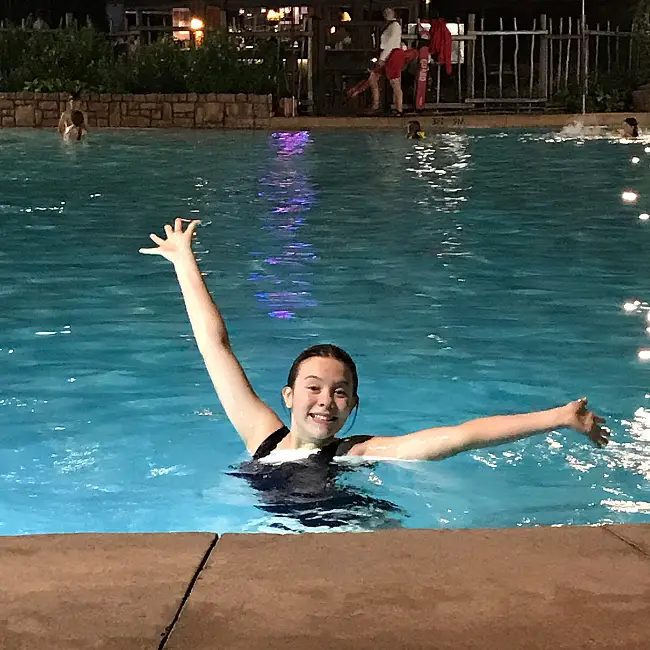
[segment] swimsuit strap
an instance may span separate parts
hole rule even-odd
[[[262,442],[253,455],[253,460],[258,460],[270,454],[277,446],[289,433],[289,428],[284,425],[272,433]]]
[[[350,449],[358,443],[365,442],[375,437],[371,435],[356,435],[343,439],[336,439],[321,449],[318,454],[319,458],[326,462],[331,462],[334,457],[347,455]]]

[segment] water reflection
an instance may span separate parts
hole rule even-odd
[[[429,140],[415,142],[405,156],[408,170],[415,179],[425,184],[417,204],[434,216],[427,224],[427,231],[413,232],[415,240],[428,241],[440,240],[435,252],[453,282],[465,282],[464,272],[452,263],[454,258],[470,257],[472,254],[464,237],[464,222],[462,218],[465,203],[469,201],[469,192],[471,188],[467,183],[467,171],[471,165],[470,138],[466,133],[441,133],[434,136]]]
[[[310,266],[318,257],[311,243],[304,241],[304,229],[306,218],[316,199],[307,169],[308,162],[305,156],[311,142],[309,131],[287,133],[273,133],[269,139],[269,146],[274,152],[268,172],[261,178],[259,196],[267,199],[270,208],[261,214],[262,228],[272,236],[265,251],[251,251],[253,270],[248,279],[257,285],[255,296],[272,318],[287,319],[296,317],[298,310],[315,306],[316,302],[310,292]]]
[[[412,149],[406,154],[406,160],[409,165],[408,169],[416,178],[421,179],[428,185],[427,192],[422,194],[423,200],[427,202],[431,201],[435,210],[449,214],[459,212],[463,204],[469,200],[467,194],[470,187],[462,187],[462,178],[464,170],[468,168],[471,161],[471,155],[469,151],[469,136],[463,133],[446,133],[437,135],[430,141],[420,141],[414,144]]]
[[[650,306],[647,302],[638,300],[629,300],[624,303],[623,309],[626,313],[633,314],[644,314],[644,319],[646,323],[646,327],[645,330],[646,334],[650,335]],[[642,361],[650,361],[650,349],[642,348],[637,351],[638,360]]]
[[[611,450],[611,459],[608,464],[611,471],[621,468],[642,476],[646,481],[650,480],[650,451],[648,445],[650,441],[650,408],[640,407],[635,411],[633,420],[620,422],[629,432],[630,441],[618,444],[613,443]],[[601,504],[613,512],[630,514],[650,512],[650,503],[638,500],[638,492],[634,495],[636,499],[619,488],[608,491],[618,498],[609,498],[602,500]]]

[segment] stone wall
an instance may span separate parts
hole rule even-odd
[[[145,95],[97,94],[82,96],[82,110],[86,113],[88,129],[109,127],[156,128],[236,128],[245,129],[270,127],[272,108],[272,95],[231,94],[190,94],[149,94]],[[65,110],[68,97],[67,93],[43,93],[22,92],[18,93],[0,93],[0,127],[33,127],[56,128],[61,112]]]

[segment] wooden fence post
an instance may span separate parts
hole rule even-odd
[[[500,41],[500,47],[499,70],[499,98],[503,98],[503,61],[504,49],[503,32],[504,30],[503,19],[504,18],[500,17],[500,21],[499,28],[501,33],[499,37]]]
[[[519,39],[517,24],[517,20],[515,16],[513,19],[513,25],[515,33],[514,65],[514,73],[515,93],[515,97],[519,100],[519,86],[518,63]]]
[[[535,48],[535,36],[534,32],[531,36],[530,66],[529,81],[529,98],[533,98],[534,74],[534,64],[535,56],[534,58]],[[532,31],[535,32],[537,27],[537,19],[533,17],[533,26]]]
[[[548,35],[541,34],[540,39],[539,64],[539,85],[538,92],[539,98],[548,99],[549,72],[548,59],[548,49],[549,39]],[[543,31],[547,30],[547,18],[546,14],[542,14],[540,18],[540,29]]]
[[[487,98],[487,67],[485,49],[485,36],[481,33],[481,52],[482,58],[483,80],[483,98]],[[485,31],[484,23],[484,19],[485,18],[481,17],[481,32]]]
[[[546,39],[548,51],[547,62],[548,67],[547,90],[547,96],[550,100],[554,93],[554,40],[552,39],[553,31],[553,23],[552,18],[550,18],[548,27],[549,31],[549,37]]]
[[[467,44],[467,59],[468,71],[466,83],[466,93],[467,99],[473,100],[475,97],[475,41],[471,40],[466,42]],[[468,14],[468,25],[467,34],[469,35],[474,33],[476,25],[475,22],[475,14]]]

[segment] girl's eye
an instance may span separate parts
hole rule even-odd
[[[319,387],[317,386],[308,386],[308,390],[312,391],[313,392],[317,392],[319,391]]]
[[[337,390],[336,393],[337,396],[340,397],[347,397],[347,393],[345,391],[341,390]]]

